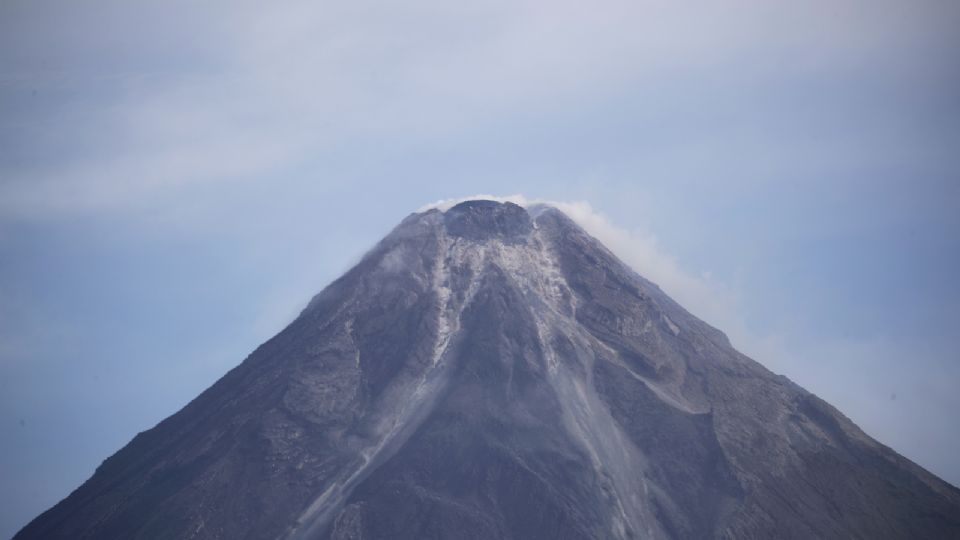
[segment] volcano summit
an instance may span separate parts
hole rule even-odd
[[[960,491],[872,439],[827,403],[733,349],[724,334],[697,319],[624,264],[556,208],[476,200],[410,215],[348,272],[315,297],[297,319],[183,409],[141,435],[103,463],[86,483],[24,528],[15,539],[151,538],[290,539],[871,538],[960,538]]]

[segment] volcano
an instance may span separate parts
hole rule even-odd
[[[291,539],[906,538],[960,538],[960,491],[874,440],[823,400],[733,349],[723,333],[700,321],[631,269],[555,207],[475,200],[410,215],[350,270],[313,298],[296,320],[176,414],[141,434],[101,465],[87,482],[21,530],[15,539]]]

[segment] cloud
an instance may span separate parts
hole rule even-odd
[[[19,220],[124,210],[144,203],[176,206],[178,198],[196,196],[195,186],[212,183],[232,184],[253,178],[275,181],[288,166],[331,154],[361,157],[371,144],[381,148],[413,148],[435,145],[514,117],[520,123],[629,95],[632,103],[649,107],[652,113],[666,105],[695,72],[714,85],[691,93],[688,109],[786,70],[830,76],[860,66],[912,65],[917,57],[936,64],[944,55],[927,54],[943,37],[960,10],[932,1],[918,3],[849,1],[778,4],[757,1],[677,3],[606,0],[598,4],[488,1],[463,7],[432,0],[401,4],[284,2],[264,6],[253,3],[215,3],[200,8],[187,4],[137,3],[136,9],[117,4],[91,12],[64,2],[60,10],[33,8],[10,12],[0,43],[12,67],[2,73],[1,91],[19,105],[0,129],[10,131],[11,155],[30,154],[27,158],[0,162],[0,217]],[[95,31],[97,17],[106,17],[110,32]],[[302,180],[283,178],[290,185]]]

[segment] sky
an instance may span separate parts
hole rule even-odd
[[[431,202],[483,193],[557,202],[627,262],[698,316],[727,333],[737,348],[831,402],[874,437],[956,485],[960,484],[960,314],[960,3],[934,0],[728,1],[423,1],[209,1],[1,0],[0,5],[0,479],[0,537],[8,536],[81,484],[108,455],[188,402],[296,316],[312,295],[338,276],[405,216]]]

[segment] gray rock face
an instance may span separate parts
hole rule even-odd
[[[132,440],[71,495],[33,521],[14,538],[434,539],[547,538],[960,538],[960,492],[869,437],[828,404],[734,350],[723,334],[687,313],[656,286],[638,276],[558,210],[470,200],[444,212],[433,210],[408,217],[355,267],[316,296],[296,320],[182,410]]]

